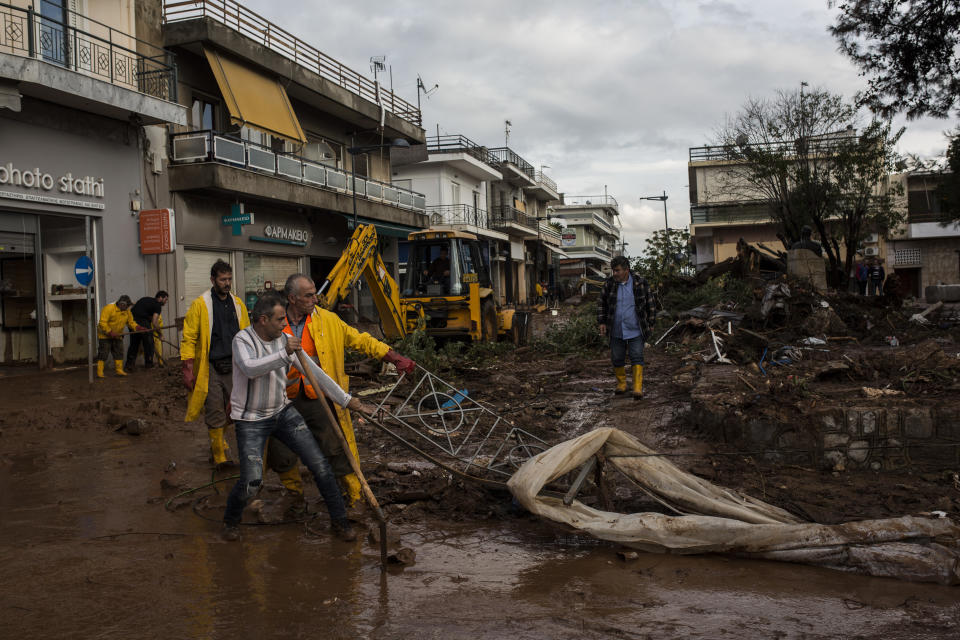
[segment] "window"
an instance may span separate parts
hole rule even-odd
[[[216,120],[215,116],[217,107],[216,103],[203,97],[194,98],[191,110],[191,124],[194,130],[216,130]]]
[[[340,153],[338,153],[340,145],[334,146],[325,140],[321,139],[319,140],[312,140],[304,145],[301,153],[306,160],[317,163],[336,168],[339,163]]]
[[[40,0],[39,45],[42,57],[46,61],[61,65],[66,63],[67,49],[67,35],[66,31],[67,17],[67,9],[65,5],[65,0]]]
[[[367,177],[369,174],[369,156],[367,153],[363,153],[352,156],[353,171],[356,175],[362,177]]]

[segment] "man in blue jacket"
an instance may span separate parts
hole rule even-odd
[[[611,261],[612,275],[605,280],[598,307],[598,322],[601,335],[609,337],[612,361],[617,382],[615,393],[622,394],[627,391],[626,368],[626,357],[628,353],[632,367],[633,397],[636,401],[643,397],[642,387],[644,362],[643,355],[645,339],[651,334],[655,318],[655,306],[648,284],[644,278],[630,271],[629,261],[624,256],[617,256]]]

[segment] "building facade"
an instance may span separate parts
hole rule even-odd
[[[398,239],[427,225],[424,196],[390,183],[392,164],[417,156],[412,150],[425,150],[419,109],[241,5],[228,1],[164,4],[162,43],[177,55],[180,103],[189,111],[186,125],[169,129],[168,157],[159,162],[160,182],[166,180],[179,232],[174,261],[181,279],[167,290],[176,291],[177,315],[183,315],[192,299],[209,287],[209,267],[218,257],[233,264],[235,290],[250,306],[264,291],[280,287],[288,274],[299,272],[310,273],[319,285],[342,254],[353,231],[353,222],[376,224],[383,258],[396,277]],[[362,314],[375,319],[375,310],[368,297],[359,297]],[[401,151],[392,146],[397,139],[409,147]]]
[[[139,33],[139,5],[132,0],[45,1],[28,3],[19,0],[0,6],[0,118],[0,363],[35,363],[44,366],[87,359],[88,338],[87,289],[78,282],[75,266],[81,257],[90,256],[93,266],[92,293],[94,312],[125,293],[134,299],[155,293],[157,282],[148,277],[154,257],[141,253],[137,215],[147,202],[150,185],[143,172],[147,144],[144,127],[186,124],[186,109],[177,103],[175,66],[172,55]]]
[[[542,170],[538,172],[527,162],[508,148],[491,149],[480,145],[460,134],[427,137],[428,161],[394,170],[394,183],[425,194],[431,227],[455,229],[475,234],[482,242],[483,257],[491,266],[491,281],[500,305],[526,304],[534,301],[536,282],[555,284],[557,256],[561,254],[559,232],[548,224],[549,205],[560,197],[555,184]]]
[[[893,175],[890,181],[902,185],[903,189],[899,204],[906,212],[905,223],[890,233],[883,243],[882,257],[888,273],[894,273],[899,277],[902,295],[923,298],[925,288],[932,285],[960,283],[960,224],[949,221],[954,212],[947,210],[945,201],[939,191],[942,175],[937,172],[922,171]]]
[[[570,284],[582,277],[594,279],[605,278],[609,270],[611,259],[621,253],[621,236],[618,203],[614,197],[605,194],[594,196],[565,196],[561,204],[556,204],[552,206],[553,216],[565,225],[562,235],[562,249],[567,256],[560,263],[560,278]]]

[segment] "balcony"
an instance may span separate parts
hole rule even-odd
[[[585,245],[583,246],[564,247],[563,250],[570,258],[589,259],[593,259],[603,261],[609,261],[614,255],[613,251],[598,245]]]
[[[729,225],[756,222],[772,223],[768,205],[764,203],[741,203],[726,205],[700,206],[691,206],[691,224],[700,225]]]
[[[549,244],[559,247],[561,243],[561,234],[557,229],[546,222],[541,220],[539,223],[539,238]]]
[[[721,145],[694,147],[689,149],[689,162],[744,162],[763,155],[783,157],[789,157],[798,154],[803,143],[807,155],[829,156],[857,141],[857,135],[851,131],[842,131],[835,133],[809,137],[794,141],[785,141],[739,145]]]
[[[15,80],[21,93],[110,117],[126,119],[135,113],[147,123],[171,122],[181,124],[186,122],[186,108],[175,104],[177,85],[173,54],[76,12],[65,10],[63,22],[42,16],[31,8],[26,9],[0,2],[0,57],[5,59],[0,68],[0,77]]]
[[[542,171],[535,172],[535,186],[525,189],[531,194],[543,201],[550,201],[559,200],[560,197],[556,183]]]
[[[400,98],[393,92],[383,88],[381,84],[362,75],[233,0],[163,0],[163,20],[166,25],[209,19],[245,36],[254,42],[257,48],[263,48],[336,85],[352,94],[383,108],[398,118],[419,129],[423,121],[418,107]],[[258,58],[263,62],[263,55]]]
[[[500,169],[503,174],[503,179],[515,186],[526,188],[532,188],[537,186],[536,177],[536,172],[533,166],[509,148],[505,147],[489,149],[489,152],[497,161],[500,165]]]
[[[299,156],[276,152],[267,147],[211,131],[194,131],[171,136],[171,191],[204,190],[237,192],[252,196],[347,213],[352,211],[351,173],[315,162]],[[356,176],[356,195],[360,215],[425,228],[425,196],[391,184]],[[277,186],[277,179],[291,185],[285,192]],[[270,182],[261,182],[266,177]]]
[[[514,208],[510,206],[499,205],[492,208],[490,212],[490,227],[496,229],[502,230],[513,236],[528,237],[537,237],[537,222],[536,218]]]
[[[500,162],[487,148],[479,145],[462,135],[446,135],[444,136],[431,136],[426,138],[427,144],[428,162],[442,162],[463,172],[481,181],[501,180],[503,176],[500,170]]]

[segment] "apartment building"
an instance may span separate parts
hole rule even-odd
[[[477,144],[465,136],[457,134],[427,137],[428,160],[394,170],[393,183],[425,194],[430,227],[458,229],[477,235],[481,239],[484,260],[489,260],[494,291],[501,305],[531,303],[537,281],[552,284],[556,281],[556,256],[561,255],[559,232],[547,223],[548,204],[559,198],[556,185],[543,171],[535,171],[529,163],[507,148],[490,148]]]
[[[560,262],[560,277],[567,282],[581,278],[605,278],[609,270],[611,258],[621,254],[619,208],[615,197],[606,194],[592,196],[565,196],[561,204],[552,205],[553,216],[566,225],[562,235],[562,249],[567,256]]]
[[[780,243],[776,236],[779,227],[770,219],[768,202],[751,198],[744,191],[726,189],[722,187],[728,180],[732,169],[743,165],[729,160],[729,153],[722,147],[705,146],[690,148],[688,166],[690,209],[690,236],[694,254],[693,261],[698,270],[736,256],[736,245],[740,238],[751,244],[761,242],[773,247],[779,247]]]
[[[170,189],[169,207],[176,212],[178,273],[185,275],[171,289],[177,292],[178,316],[183,314],[191,300],[209,286],[209,267],[218,257],[233,264],[235,289],[250,306],[266,290],[279,288],[288,274],[305,271],[321,283],[342,253],[353,230],[353,221],[376,225],[385,262],[397,276],[398,240],[427,225],[424,195],[391,183],[392,166],[426,153],[418,108],[289,32],[232,0],[200,0],[190,3],[164,1],[162,9],[162,44],[177,55],[178,98],[188,111],[187,123],[169,130],[168,158],[159,166]],[[376,316],[369,303],[365,315]]]
[[[501,247],[509,244],[509,235],[491,228],[487,203],[489,182],[502,179],[499,162],[486,148],[461,135],[427,136],[427,161],[394,168],[392,184],[424,194],[430,228],[462,230],[473,234],[480,239],[483,259],[492,265],[491,284],[501,305],[508,303],[504,292]],[[406,243],[401,242],[400,263],[406,263]]]
[[[520,303],[532,301],[535,294],[535,283],[540,282],[553,286],[557,283],[559,260],[566,256],[560,247],[560,233],[549,224],[550,206],[562,198],[556,184],[542,169],[537,169],[509,147],[499,147],[488,150],[499,164],[502,177],[488,183],[488,201],[490,205],[490,227],[505,234],[509,237],[509,245],[502,248],[501,255],[505,260],[500,263],[501,272],[500,276],[506,298]]]
[[[891,182],[904,186],[898,205],[906,210],[906,222],[888,234],[884,242],[883,257],[887,272],[898,274],[901,285],[901,293],[905,296],[923,297],[925,287],[940,284],[960,284],[960,224],[948,220],[956,213],[948,210],[939,189],[944,174],[932,171],[918,171],[891,176]]]
[[[88,342],[87,288],[79,284],[75,265],[82,256],[90,256],[93,267],[92,293],[94,313],[124,293],[135,298],[156,293],[155,255],[145,253],[139,242],[138,214],[149,202],[148,191],[154,187],[143,171],[147,145],[143,127],[186,125],[187,109],[178,103],[174,56],[144,34],[141,5],[133,0],[15,0],[0,5],[0,363],[36,363],[43,366],[87,359]]]

